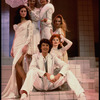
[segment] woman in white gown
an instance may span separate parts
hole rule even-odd
[[[34,34],[33,39],[33,45],[34,53],[37,53],[38,51],[37,45],[38,45],[40,41],[40,37],[39,24],[40,20],[39,22],[39,16],[40,10],[41,9],[37,8],[37,1],[35,0],[28,0],[28,2],[26,6],[28,9],[29,13],[31,17],[32,23],[34,27],[33,30],[33,36]],[[27,56],[28,60],[27,58],[27,61],[28,67],[31,61],[30,56]],[[32,57],[31,56],[31,58],[32,58]]]
[[[32,44],[31,43],[33,35],[33,29],[32,22],[31,22],[29,14],[27,9],[25,5],[24,7],[23,5],[19,7],[16,14],[15,19],[15,21],[13,27],[15,32],[15,36],[13,42],[12,48],[11,51],[11,55],[14,59],[13,60],[12,68],[12,72],[9,80],[3,92],[2,93],[2,98],[15,98],[19,96],[20,95],[19,92],[22,85],[22,83],[25,79],[26,78],[26,74],[23,68],[23,60],[24,56],[28,54],[32,55],[34,51],[33,50],[32,46],[31,46]]]
[[[53,34],[50,39],[50,41],[53,47],[52,48],[50,53],[55,56],[56,56],[67,63],[65,60],[64,55],[65,55],[65,51],[66,51],[72,46],[72,42],[63,36],[64,35],[58,34]],[[62,45],[62,41],[63,43],[64,41],[68,44],[65,46]]]
[[[51,34],[60,34],[64,36],[66,39],[66,32],[70,32],[69,31],[67,27],[67,25],[65,21],[62,16],[63,15],[58,14],[54,19],[53,21],[54,31],[53,33],[51,29]],[[63,62],[64,60],[67,64],[68,62],[68,57],[67,50],[65,50],[65,52],[63,54]]]
[[[33,30],[34,38],[33,36],[34,44],[34,52],[35,54],[38,50],[37,45],[39,44],[40,40],[40,35],[39,26],[40,28],[39,24],[40,20],[39,22],[39,17],[40,9],[36,7],[37,5],[37,1],[35,0],[28,0],[28,5],[30,6],[27,6],[27,7],[29,11],[29,13],[31,17],[34,28]]]

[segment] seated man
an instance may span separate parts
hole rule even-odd
[[[50,52],[50,51],[52,47],[49,40],[47,39],[42,39],[40,42],[40,44],[38,46],[40,53],[36,54],[33,55],[32,58],[31,64],[30,64],[28,73],[27,74],[25,81],[22,87],[20,92],[21,94],[21,100],[23,100],[28,96],[30,91],[32,91],[33,87],[33,86],[38,90],[51,90],[55,89],[60,86],[64,84],[64,82],[66,82],[67,80],[67,82],[70,87],[75,93],[78,98],[78,100],[86,100],[85,94],[84,93],[84,89],[83,89],[74,75],[69,69],[69,65],[67,64],[63,61],[56,57],[51,55]],[[54,76],[52,75],[54,72],[54,66],[55,64],[59,66],[61,69],[58,74]]]

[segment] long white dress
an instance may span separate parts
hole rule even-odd
[[[38,51],[37,45],[39,44],[40,40],[40,33],[39,29],[40,25],[39,27],[40,22],[39,19],[39,15],[40,9],[38,8],[34,8],[34,10],[31,10],[30,14],[34,28],[33,29],[33,35],[34,35],[33,39],[34,45],[33,44],[34,49],[34,53],[37,53]]]
[[[14,27],[13,25],[15,31],[16,37],[14,41],[13,50],[14,50],[13,54],[14,52],[14,57],[12,67],[12,72],[9,80],[3,92],[2,93],[2,98],[10,98],[12,94],[15,99],[18,95],[18,92],[16,80],[16,71],[15,66],[17,62],[22,55],[22,49],[27,43],[29,47],[27,53],[30,54],[31,54],[33,49],[32,50],[31,44],[31,40],[33,36],[33,30],[32,32],[33,28],[32,23],[30,20],[27,20],[27,21],[20,25],[15,24]]]

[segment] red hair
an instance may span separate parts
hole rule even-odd
[[[53,34],[50,39],[51,44],[53,45],[52,42],[55,37],[57,37],[61,43],[61,39],[60,34]],[[62,47],[60,43],[58,46],[58,50],[59,49]]]

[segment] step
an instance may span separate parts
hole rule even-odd
[[[77,98],[73,91],[50,91],[52,92],[48,91],[50,92],[30,92],[29,97],[26,99],[24,100],[77,100]],[[95,92],[94,90],[85,90],[86,99],[89,100],[99,100],[99,92]],[[4,100],[21,100],[19,99],[1,99]]]
[[[95,80],[93,79],[82,79],[80,80],[81,86],[85,89],[95,89]]]
[[[53,91],[51,92],[30,92],[29,99],[30,100],[77,100],[75,95],[73,91]]]
[[[84,89],[95,89],[96,88],[97,92],[98,90],[97,90],[98,85],[95,86],[95,82],[94,82],[95,80],[94,79],[86,79],[86,77],[84,78],[82,77],[83,76],[83,74],[81,74],[81,72],[80,72],[80,65],[76,65],[76,66],[72,64],[71,64],[70,68],[72,72],[74,73],[74,75],[75,75]],[[2,90],[4,89],[9,79],[11,74],[11,68],[12,68],[11,66],[7,66],[5,65],[5,66],[2,66],[2,83],[1,84],[2,85]],[[68,85],[63,85],[62,90],[70,90],[70,89]],[[84,74],[84,76],[86,76],[86,74]],[[82,77],[82,78],[81,77]]]

